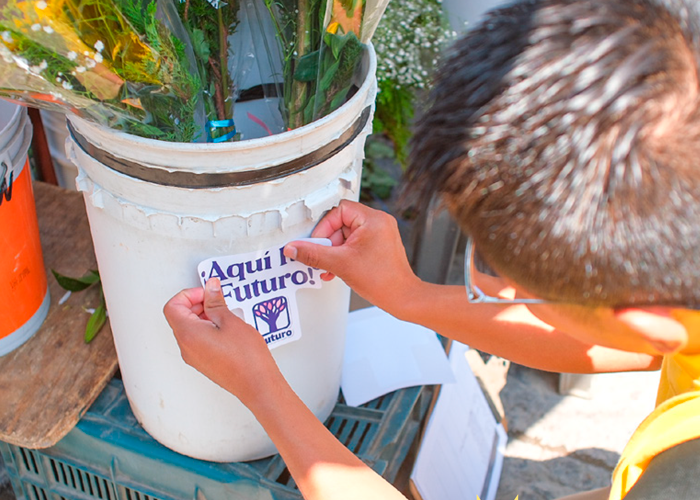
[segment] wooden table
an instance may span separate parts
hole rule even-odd
[[[59,286],[51,273],[51,268],[67,276],[82,276],[88,269],[96,269],[96,263],[83,201],[81,194],[39,182],[34,184],[38,218],[51,299],[50,311],[40,330],[20,348],[0,358],[0,440],[19,446],[35,449],[49,447],[55,444],[71,430],[116,372],[117,360],[110,328],[108,323],[90,344],[84,344],[83,335],[89,315],[84,309],[96,307],[99,291],[94,287],[82,292],[74,293],[62,305],[57,304],[66,292]]]

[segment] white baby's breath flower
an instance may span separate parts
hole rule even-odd
[[[43,27],[39,24],[37,23],[31,26],[31,30],[36,32],[41,30],[42,28]]]
[[[104,62],[103,61],[103,57],[100,53],[96,53],[94,56],[94,61],[98,63]]]
[[[76,60],[77,56],[77,53],[73,51],[69,51],[66,56],[69,60],[73,61]]]
[[[430,80],[430,75],[445,44],[450,38],[451,32],[446,29],[443,19],[442,8],[438,0],[404,0],[400,3],[390,3],[373,39],[377,55],[378,63],[377,76],[380,81],[390,81],[404,87],[424,88]]]
[[[48,64],[46,60],[42,60],[42,61],[39,65],[40,70],[45,70],[48,66]]]
[[[86,68],[82,66],[77,66],[75,69],[76,72],[78,73],[82,73],[86,71]]]
[[[96,50],[99,52],[101,52],[104,48],[105,47],[103,42],[100,40],[98,40],[94,45],[95,50]]]
[[[54,29],[51,26],[47,25],[43,27],[44,32],[48,34],[50,34],[54,33]]]
[[[74,87],[67,81],[63,81],[62,86],[63,88],[67,90],[70,90]]]
[[[92,59],[86,59],[85,62],[85,66],[87,69],[91,69],[95,67],[96,66],[96,62]]]
[[[10,32],[9,31],[6,31],[2,32],[2,39],[7,43],[13,43],[14,41]]]
[[[41,0],[36,3],[36,8],[40,10],[45,10],[48,6],[46,2],[47,1]]]

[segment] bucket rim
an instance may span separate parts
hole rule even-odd
[[[22,105],[10,100],[2,98],[1,100],[8,104],[16,106],[12,115],[5,125],[0,129],[0,143],[2,143],[5,138],[6,134],[12,135],[16,134],[18,129],[18,125],[21,120],[22,113],[26,112],[26,108]],[[9,138],[8,140],[5,142],[9,142]],[[1,101],[0,105],[2,105]]]
[[[25,118],[20,126],[13,136],[4,150],[0,151],[0,183],[8,176],[12,174],[18,176],[22,171],[27,163],[28,153],[33,136],[33,128],[29,119]],[[17,150],[13,157],[10,153],[10,148],[16,148]]]
[[[371,86],[375,85],[376,78],[365,78],[362,84],[358,89],[354,96],[344,103],[337,109],[320,119],[298,128],[269,136],[233,142],[217,143],[205,143],[193,142],[189,143],[164,141],[157,139],[145,138],[110,128],[74,115],[66,115],[69,122],[78,131],[83,129],[87,131],[82,135],[92,136],[86,132],[90,129],[104,133],[117,138],[131,142],[135,148],[141,146],[166,149],[172,153],[236,152],[253,148],[263,148],[269,145],[275,145],[294,134],[301,135],[328,124],[336,120],[344,114],[349,106],[353,105],[356,101],[369,92]],[[377,64],[376,53],[371,42],[366,44],[368,57],[367,75],[372,75],[376,73]]]
[[[191,189],[205,189],[229,187],[241,187],[280,179],[303,172],[326,162],[352,144],[366,128],[371,114],[371,106],[367,106],[348,129],[335,139],[316,150],[283,163],[219,172],[198,172],[176,169],[168,170],[121,158],[95,146],[68,122],[69,135],[75,146],[94,160],[114,171],[134,179],[171,187]]]

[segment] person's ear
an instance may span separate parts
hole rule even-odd
[[[644,307],[642,308],[631,308],[615,310],[614,314],[617,320],[629,328],[639,333],[650,346],[661,354],[666,354],[681,351],[688,343],[689,336],[686,327],[671,315],[672,308],[660,307]]]

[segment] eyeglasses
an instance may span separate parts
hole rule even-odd
[[[475,249],[472,239],[467,237],[466,244],[464,274],[468,301],[470,303],[513,305],[518,304],[562,304],[562,303],[541,299],[515,298],[511,299],[491,296],[482,291],[473,281],[476,271],[474,259]],[[664,305],[690,311],[700,311],[700,304],[693,305],[689,304],[671,304],[650,302],[648,303],[636,303],[628,305],[636,307],[651,305]],[[617,305],[616,308],[622,308],[627,306]]]
[[[544,304],[551,303],[550,301],[539,299],[517,298],[511,299],[499,297],[494,297],[486,294],[477,286],[473,282],[473,278],[475,274],[474,256],[475,250],[472,239],[468,237],[466,242],[465,263],[464,271],[468,302],[473,303],[484,303],[509,305],[518,304]]]

